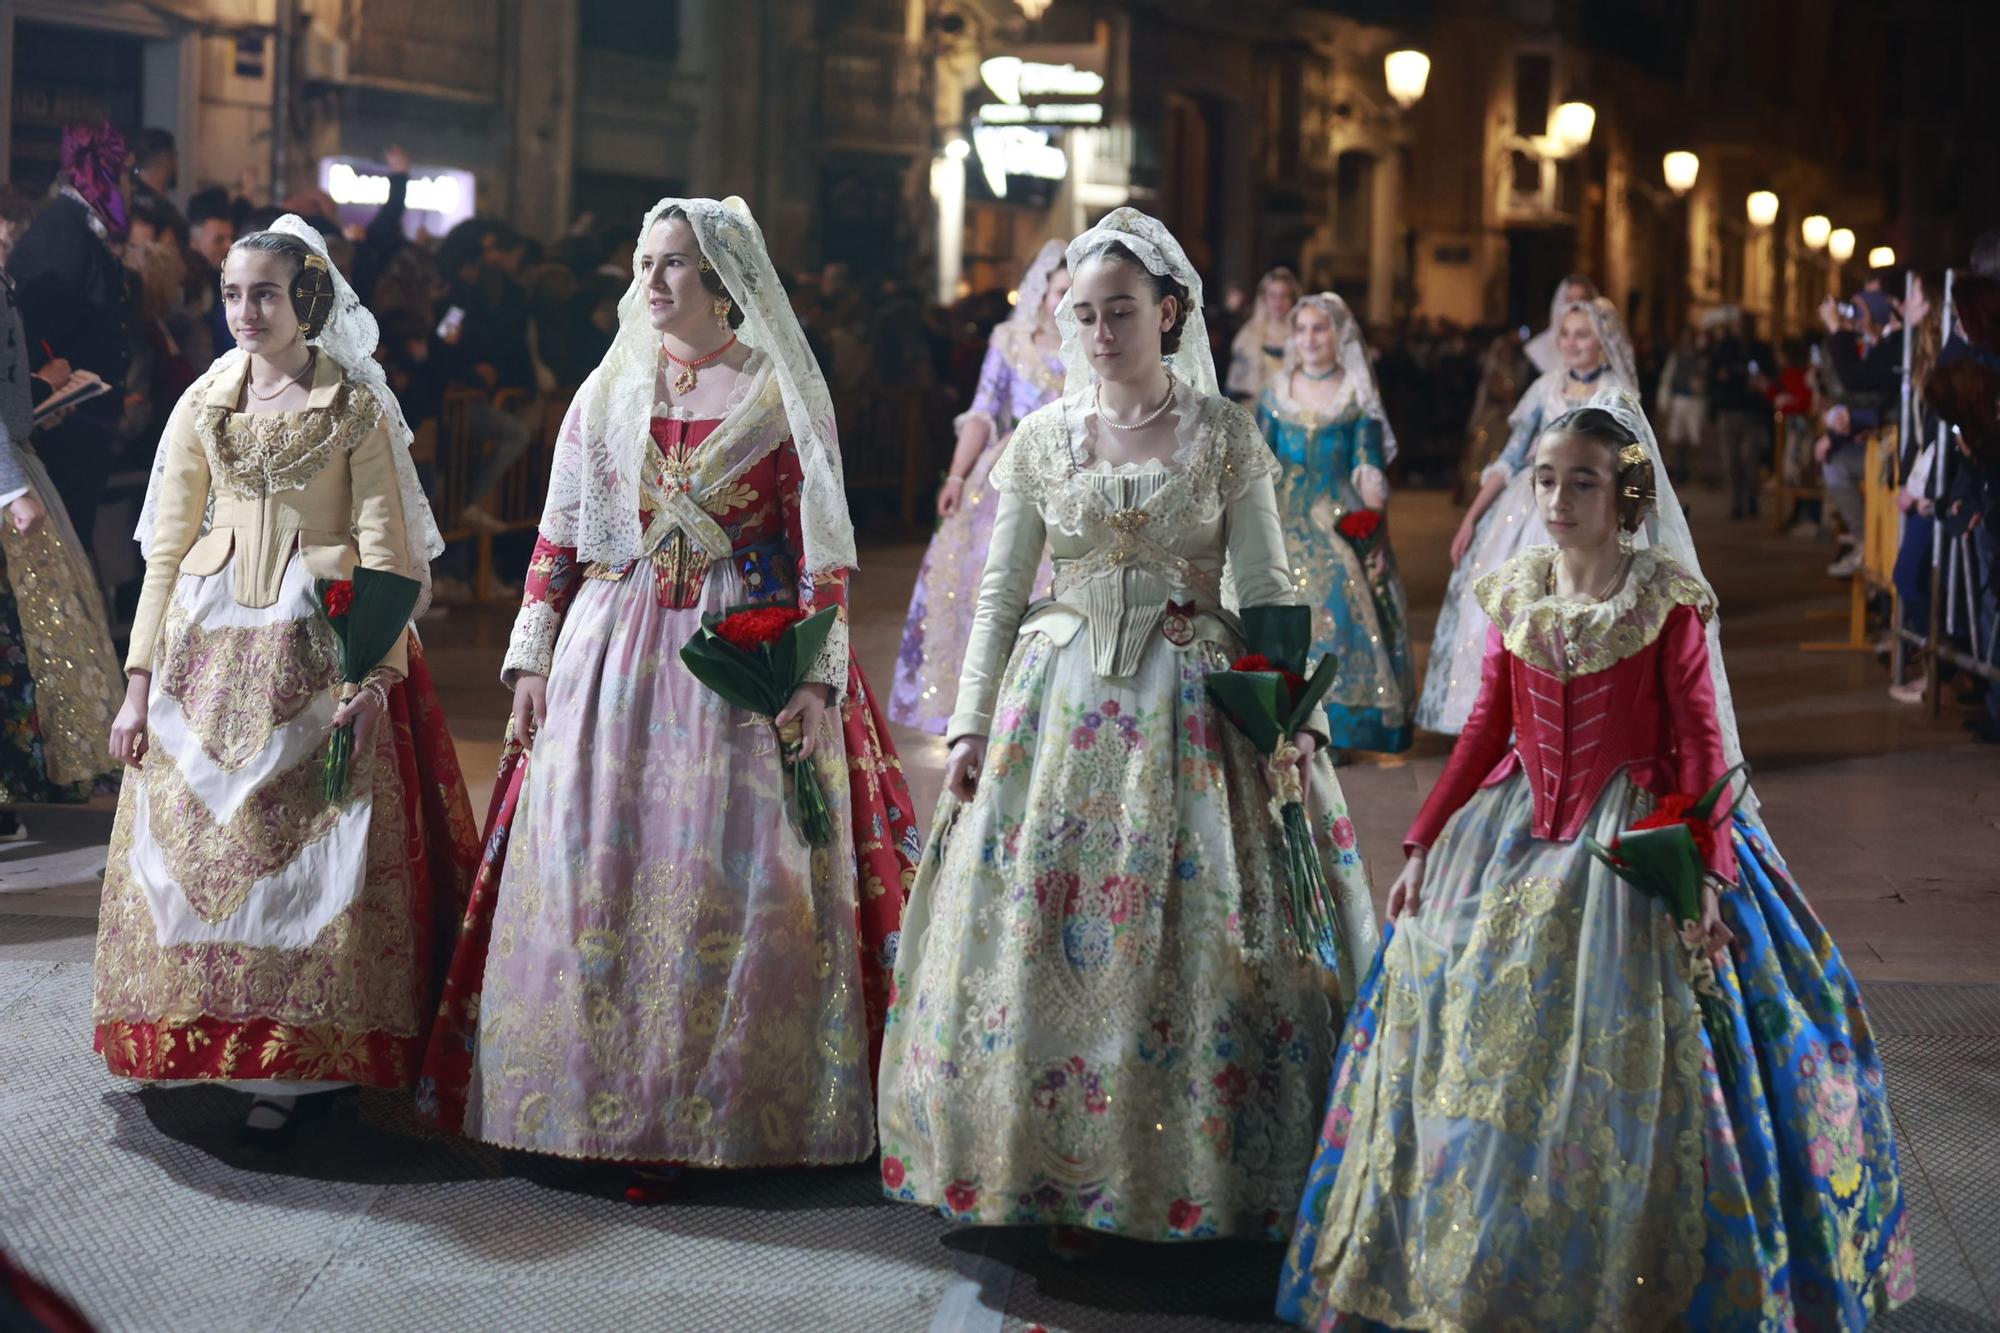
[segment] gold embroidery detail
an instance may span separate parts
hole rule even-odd
[[[380,421],[381,407],[371,393],[348,382],[338,389],[329,408],[277,413],[241,413],[213,405],[200,409],[196,428],[204,443],[217,490],[235,498],[256,500],[275,493],[304,488],[323,470],[335,449],[352,450]]]
[[[1644,650],[1656,640],[1672,611],[1681,604],[1694,608],[1704,621],[1715,613],[1715,600],[1708,586],[1654,547],[1636,551],[1622,589],[1601,603],[1562,598],[1548,593],[1555,547],[1534,547],[1516,556],[1475,584],[1475,597],[1501,631],[1507,651],[1530,666],[1564,680],[1595,674]]]
[[[224,772],[235,772],[263,751],[275,730],[293,720],[339,681],[338,653],[331,629],[320,615],[256,626],[205,627],[190,623],[185,608],[176,602],[169,611],[157,681],[159,692],[176,701],[205,754]]]
[[[11,585],[36,692],[36,720],[42,733],[45,770],[52,785],[67,786],[117,769],[107,758],[109,732],[122,698],[122,674],[107,630],[105,611],[88,560],[62,537],[59,524],[52,519],[28,536],[19,533],[11,522],[0,521],[0,544],[6,555],[0,586]]]

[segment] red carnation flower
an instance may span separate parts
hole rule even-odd
[[[1653,813],[1634,824],[1629,831],[1636,832],[1647,829],[1671,827],[1677,824],[1686,824],[1695,844],[1698,856],[1706,863],[1713,857],[1716,841],[1715,828],[1706,821],[1691,817],[1690,813],[1700,798],[1690,795],[1675,793],[1661,798]],[[1612,852],[1619,851],[1618,843],[1614,840]]]
[[[1277,669],[1267,656],[1259,654],[1252,654],[1241,657],[1233,663],[1231,670],[1242,672],[1269,672]]]
[[[1371,509],[1361,509],[1348,512],[1342,516],[1337,525],[1339,532],[1351,541],[1365,542],[1374,537],[1383,520],[1382,512]]]
[[[351,609],[354,593],[352,580],[342,580],[327,584],[322,598],[326,614],[331,619],[345,616]]]
[[[807,618],[807,612],[795,607],[778,606],[740,611],[726,617],[716,624],[714,632],[732,645],[745,652],[774,643],[792,626]]]

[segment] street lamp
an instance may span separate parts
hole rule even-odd
[[[1663,172],[1667,185],[1678,196],[1684,196],[1693,188],[1698,178],[1700,162],[1696,153],[1684,150],[1667,152],[1663,159]]]
[[[1817,251],[1827,246],[1832,227],[1830,219],[1824,215],[1815,214],[1805,217],[1801,222],[1801,237],[1808,248]]]
[[[1401,49],[1389,53],[1384,60],[1385,79],[1390,95],[1406,112],[1424,96],[1431,65],[1430,57],[1421,51],[1413,49]]]
[[[1746,212],[1752,226],[1761,229],[1770,227],[1775,221],[1779,211],[1780,203],[1775,193],[1767,190],[1758,190],[1750,193],[1746,199]]]
[[[1016,0],[1017,5],[1022,11],[1029,22],[1038,21],[1051,5],[1054,0]]]
[[[961,137],[956,137],[944,144],[944,153],[946,157],[954,161],[965,161],[971,153],[971,146],[967,140]]]
[[[1828,254],[1835,263],[1844,263],[1851,258],[1855,247],[1855,236],[1852,230],[1847,228],[1836,228],[1829,233],[1827,244]]]
[[[1555,110],[1552,123],[1553,137],[1559,156],[1572,156],[1588,145],[1592,136],[1597,113],[1591,104],[1577,99],[1561,103]]]
[[[1897,260],[1895,252],[1891,246],[1874,246],[1868,253],[1868,264],[1871,269],[1884,269],[1893,268],[1896,264]]]

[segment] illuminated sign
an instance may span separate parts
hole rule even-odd
[[[1068,160],[1063,150],[1051,142],[1048,132],[1024,126],[1003,126],[979,125],[973,129],[973,143],[987,185],[996,198],[1006,198],[1008,176],[1020,176],[1052,181],[1062,180],[1068,171]]]
[[[475,214],[475,182],[471,172],[454,168],[414,167],[410,174],[405,193],[406,216],[405,229],[413,237],[420,228],[439,235]],[[366,222],[374,211],[389,202],[390,179],[387,167],[364,159],[328,156],[319,160],[319,185],[333,200],[343,214],[355,213],[341,220]]]
[[[1082,103],[1041,103],[1033,105],[986,103],[977,110],[976,115],[981,122],[994,125],[1011,124],[1092,125],[1103,123],[1104,109],[1100,102]]]
[[[1015,56],[1000,56],[985,60],[980,67],[981,76],[988,87],[1002,102],[1018,105],[1026,99],[1053,97],[1096,97],[1103,92],[1105,81],[1102,74],[1077,68],[1073,63],[1055,64],[1027,61]]]

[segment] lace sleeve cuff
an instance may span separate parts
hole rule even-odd
[[[844,615],[836,618],[820,651],[805,673],[805,680],[831,687],[837,699],[844,696],[847,688],[850,657],[850,630]]]
[[[562,612],[554,604],[538,601],[524,604],[516,617],[501,675],[503,685],[512,690],[522,675],[548,676],[562,620]]]

